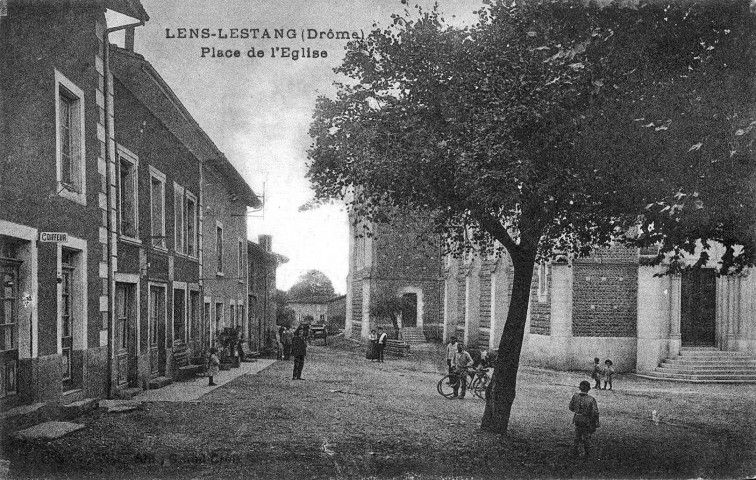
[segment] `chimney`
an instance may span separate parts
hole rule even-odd
[[[259,235],[258,238],[258,243],[262,249],[263,248],[266,252],[271,252],[272,250],[272,236],[270,235]]]
[[[135,30],[135,26],[132,26],[125,29],[125,41],[124,48],[130,52],[134,52],[134,42]]]

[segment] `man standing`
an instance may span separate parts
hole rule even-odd
[[[378,327],[378,344],[377,342],[378,350],[378,361],[382,363],[384,362],[384,351],[386,344],[387,338],[387,334],[383,331],[381,327]]]
[[[458,350],[458,346],[456,337],[452,336],[447,346],[447,357],[448,373],[451,374],[453,373],[452,362]]]
[[[292,340],[291,348],[294,359],[293,375],[292,380],[302,380],[301,375],[305,358],[307,345],[305,340],[301,336],[301,330],[297,329],[294,333],[294,336]]]
[[[461,385],[462,391],[458,398],[464,399],[466,393],[467,383],[468,369],[472,366],[473,362],[472,358],[468,352],[464,350],[462,344],[457,344],[457,352],[454,356],[452,366],[459,380],[454,389],[454,393],[452,398],[456,398],[458,395],[459,386]]]

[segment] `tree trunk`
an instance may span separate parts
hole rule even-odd
[[[486,396],[486,405],[481,424],[481,429],[502,435],[507,432],[511,408],[515,398],[516,382],[531,289],[531,285],[536,253],[534,249],[517,256],[512,255],[514,272],[514,277],[508,314],[499,345],[498,355],[492,380],[487,389]]]

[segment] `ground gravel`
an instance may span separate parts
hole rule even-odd
[[[363,348],[341,339],[328,346],[310,345],[301,381],[291,381],[292,362],[279,361],[256,375],[244,375],[193,402],[174,403],[162,402],[148,403],[140,410],[115,415],[96,411],[76,419],[87,428],[51,442],[34,443],[13,441],[7,436],[16,425],[4,425],[2,455],[10,478],[400,478],[404,479],[469,478],[747,478],[756,476],[756,385],[696,385],[645,380],[626,375],[616,376],[614,391],[594,391],[601,413],[601,427],[594,436],[596,456],[575,458],[571,455],[572,429],[567,406],[577,384],[587,376],[580,372],[559,372],[523,367],[518,378],[518,391],[508,435],[503,437],[479,431],[484,402],[478,399],[447,400],[436,393],[436,383],[445,368],[442,347],[401,359],[389,358],[382,365],[365,359]],[[652,420],[651,411],[657,410],[656,422]]]

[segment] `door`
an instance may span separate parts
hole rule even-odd
[[[683,273],[681,283],[681,342],[683,346],[715,346],[715,330],[716,282],[714,269],[694,269]]]
[[[161,337],[160,332],[165,332],[165,324],[166,316],[165,312],[166,304],[166,287],[151,285],[149,291],[150,295],[149,302],[149,323],[148,328],[150,363],[150,374],[154,377],[164,372],[161,363],[161,356],[164,356],[165,344],[163,336],[163,342],[159,341]]]
[[[61,264],[62,268],[61,291],[61,306],[62,328],[60,333],[61,337],[62,351],[62,375],[63,391],[71,390],[74,384],[73,377],[72,353],[73,345],[73,333],[74,311],[73,305],[74,299],[74,290],[73,286],[74,274],[74,264],[71,253],[62,249],[62,259]]]
[[[0,399],[17,393],[18,347],[18,332],[17,328],[18,310],[18,295],[19,267],[21,262],[12,259],[0,257]]]
[[[127,384],[131,386],[136,386],[137,380],[136,330],[136,314],[137,310],[135,302],[136,298],[134,284],[116,283],[116,339],[117,377],[119,385]]]
[[[402,327],[417,327],[417,294],[413,293],[407,293],[402,295]]]

